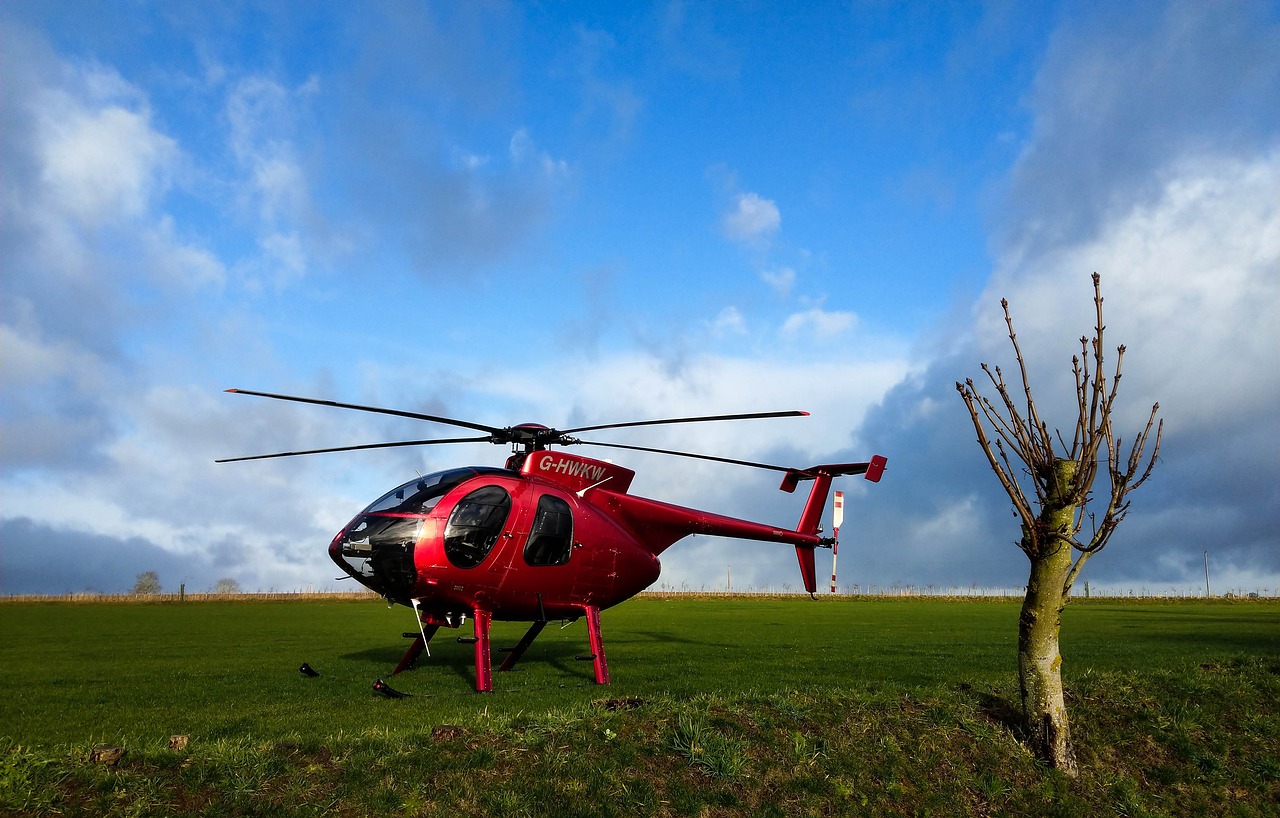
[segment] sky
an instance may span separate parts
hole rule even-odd
[[[344,588],[326,552],[333,535],[366,504],[418,472],[503,461],[506,450],[484,444],[379,450],[215,465],[215,458],[459,434],[457,428],[224,393],[231,387],[395,408],[502,426],[529,421],[560,427],[695,415],[804,409],[810,417],[599,431],[602,440],[795,466],[889,457],[883,482],[838,479],[847,496],[839,560],[840,588],[1021,588],[1028,574],[1010,504],[987,465],[955,383],[1014,362],[999,306],[1007,298],[1040,408],[1053,427],[1073,424],[1071,358],[1092,328],[1092,272],[1102,275],[1109,361],[1126,345],[1115,426],[1130,441],[1157,401],[1166,426],[1158,464],[1105,551],[1091,559],[1081,579],[1102,592],[1203,593],[1207,562],[1213,591],[1280,593],[1280,30],[1280,6],[1270,2],[710,3],[2,3],[0,7],[0,594],[128,591],[141,571],[156,570],[166,591],[202,591],[229,577],[249,591]],[[795,525],[804,499],[777,491],[777,474],[704,461],[579,447],[637,470],[632,493],[772,524]],[[661,588],[797,589],[792,548],[695,536],[664,553]]]

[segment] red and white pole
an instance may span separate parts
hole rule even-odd
[[[836,573],[836,567],[838,555],[838,544],[839,528],[843,521],[844,503],[844,495],[842,491],[836,491],[834,495],[833,508],[833,556],[830,592],[835,595],[837,586]]]

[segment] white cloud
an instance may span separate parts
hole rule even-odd
[[[17,395],[21,395],[47,379],[70,379],[82,388],[101,388],[103,380],[98,374],[103,362],[88,351],[66,341],[48,341],[40,337],[38,328],[30,326],[12,326],[0,323],[0,348],[5,351],[0,357],[0,380]]]
[[[44,95],[43,104],[39,104],[38,138],[42,151],[42,180],[44,189],[49,198],[60,203],[64,211],[86,227],[95,228],[103,224],[142,215],[157,192],[163,191],[167,173],[177,154],[173,140],[152,130],[147,110],[129,110],[114,104],[95,109],[86,106],[66,93],[50,91]]]
[[[267,251],[263,258],[279,286],[304,276],[309,264],[305,245],[298,232],[300,225],[312,226],[317,219],[308,176],[299,158],[295,138],[308,100],[318,92],[318,83],[313,80],[296,89],[290,89],[269,78],[256,76],[242,79],[231,88],[226,101],[226,115],[230,126],[228,144],[244,175],[240,194],[247,208],[253,210],[252,221],[261,225],[260,243]],[[284,240],[291,245],[290,253],[280,253]]]
[[[278,287],[284,287],[301,279],[306,275],[307,261],[300,237],[296,232],[283,233],[273,232],[263,236],[260,240],[264,258],[269,266],[276,271],[276,283]]]
[[[143,248],[143,266],[150,274],[151,281],[159,285],[170,285],[193,290],[205,287],[221,288],[226,282],[226,270],[220,259],[208,249],[184,242],[178,235],[174,219],[168,215],[161,215],[153,226],[142,229],[138,235]]]
[[[1069,358],[1079,347],[1070,342],[1093,331],[1090,272],[1101,273],[1109,360],[1114,361],[1115,345],[1127,345],[1121,399],[1133,409],[1127,416],[1130,425],[1158,399],[1171,422],[1207,428],[1275,410],[1280,393],[1280,334],[1275,327],[1280,304],[1280,149],[1248,160],[1226,157],[1196,157],[1170,168],[1160,196],[1110,220],[1091,240],[1053,249],[1029,263],[1001,266],[977,307],[985,348],[1008,360],[1008,342],[996,301],[1007,297],[1020,340],[1047,390],[1056,379],[1059,393],[1069,387]]]
[[[753,245],[765,242],[779,230],[781,218],[776,202],[761,197],[755,193],[739,193],[735,198],[730,209],[723,217],[722,224],[726,235],[736,242]]]
[[[65,539],[107,538],[120,543],[122,561],[143,542],[154,559],[176,554],[189,559],[193,573],[215,570],[204,563],[217,556],[222,563],[217,576],[236,575],[251,589],[321,587],[331,584],[332,570],[326,550],[329,539],[358,510],[404,476],[396,469],[352,469],[350,462],[332,458],[300,458],[252,463],[214,464],[214,458],[320,446],[349,439],[379,440],[389,436],[373,417],[252,401],[192,387],[162,386],[120,396],[111,409],[121,433],[106,441],[104,456],[94,463],[79,463],[79,477],[94,487],[77,493],[76,503],[68,504],[57,483],[67,475],[33,472],[4,479],[4,521],[25,520],[65,532]]]
[[[25,139],[6,140],[2,184],[5,226],[16,234],[4,249],[11,295],[74,283],[85,302],[94,301],[101,311],[111,299],[94,295],[128,281],[178,282],[198,285],[222,280],[221,267],[208,253],[186,242],[174,229],[174,220],[158,212],[183,165],[183,154],[176,140],[154,127],[147,97],[111,70],[52,60],[25,65],[3,85],[10,126],[24,134]],[[110,320],[111,315],[99,313],[97,321]]]
[[[1102,273],[1108,370],[1115,364],[1115,345],[1127,345],[1114,427],[1126,442],[1134,440],[1155,401],[1166,424],[1161,456],[1151,480],[1132,496],[1132,512],[1105,553],[1089,562],[1088,575],[1098,589],[1143,586],[1154,591],[1194,584],[1202,551],[1210,551],[1254,589],[1274,586],[1280,570],[1272,521],[1279,511],[1273,489],[1280,476],[1280,430],[1275,421],[1280,401],[1280,336],[1276,323],[1280,301],[1280,152],[1274,149],[1251,156],[1194,155],[1169,163],[1162,174],[1158,193],[1105,220],[1095,234],[1069,244],[1054,242],[1001,266],[977,309],[980,331],[968,374],[976,376],[978,358],[1003,365],[1013,375],[1013,358],[996,301],[1007,296],[1041,413],[1051,427],[1065,428],[1074,418],[1070,356],[1079,352],[1078,337],[1093,334],[1090,272]]]
[[[720,337],[742,335],[746,333],[746,324],[744,316],[738,308],[731,306],[723,308],[712,323],[711,329],[714,336]]]
[[[260,213],[263,220],[270,224],[297,217],[305,212],[309,198],[305,174],[293,158],[283,155],[259,157],[253,169],[252,179],[260,198]]]
[[[71,341],[44,338],[38,328],[20,321],[18,326],[0,322],[0,382],[4,391],[3,419],[0,423],[0,461],[9,469],[19,470],[27,466],[52,467],[87,463],[108,428],[107,419],[96,401],[109,387],[111,367],[101,357]],[[10,509],[15,498],[9,492],[5,492]]]
[[[1088,240],[1110,221],[1161,195],[1170,164],[1194,155],[1245,155],[1268,149],[1280,125],[1280,107],[1272,104],[1280,92],[1280,61],[1276,57],[1275,41],[1278,31],[1271,3],[1241,2],[1224,6],[1188,0],[1174,0],[1136,7],[1117,4],[1084,4],[1065,17],[1053,34],[1029,97],[1033,119],[1032,135],[1011,173],[1007,207],[997,231],[1000,258],[1010,261],[1038,256],[1051,246]]]
[[[760,270],[760,278],[765,283],[780,297],[784,298],[790,295],[796,279],[796,271],[790,267],[781,267],[774,269]]]
[[[857,314],[847,311],[829,311],[816,307],[805,311],[794,313],[785,320],[781,328],[782,335],[793,337],[802,335],[824,341],[838,337],[852,330],[857,324]]]
[[[6,121],[0,179],[0,266],[6,277],[0,295],[0,330],[4,336],[4,366],[0,370],[0,390],[5,395],[3,432],[6,466],[43,468],[88,468],[116,429],[109,412],[112,390],[135,385],[136,370],[123,337],[166,322],[193,291],[221,284],[225,272],[215,256],[180,235],[172,218],[163,211],[171,186],[179,184],[186,168],[178,142],[155,127],[147,96],[110,69],[60,60],[45,49],[37,36],[17,46],[14,30],[0,26],[7,50],[23,54],[0,88]]]
[[[566,178],[570,172],[569,164],[564,160],[558,160],[538,148],[525,128],[520,128],[513,135],[509,144],[509,154],[515,168],[532,167],[552,181]]]

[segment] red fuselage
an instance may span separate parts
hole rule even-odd
[[[345,572],[391,601],[418,607],[426,620],[451,625],[464,614],[483,609],[502,620],[577,618],[586,607],[608,608],[630,598],[656,581],[660,572],[659,555],[674,542],[694,532],[784,542],[811,548],[819,542],[817,535],[768,526],[627,495],[634,472],[614,464],[557,451],[542,450],[513,458],[512,468],[470,467],[435,473],[399,486],[356,516],[330,544],[330,555]]]

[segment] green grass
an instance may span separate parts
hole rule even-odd
[[[1274,814],[1280,810],[1280,610],[1276,603],[1074,601],[1065,614],[1064,668],[1082,775],[1074,781],[1042,769],[1024,752],[1009,724],[1017,694],[1014,667],[1017,601],[639,598],[603,615],[613,685],[598,688],[591,680],[584,622],[546,630],[514,673],[495,674],[495,694],[473,692],[472,650],[442,630],[430,658],[390,682],[413,697],[389,701],[371,692],[373,680],[387,675],[407,643],[398,633],[413,627],[408,611],[366,602],[265,602],[154,604],[0,603],[0,814],[315,814],[533,815],[558,799],[568,815],[767,814]],[[123,745],[130,752],[117,768],[86,761],[93,744]],[[514,644],[525,626],[495,622],[495,646]],[[191,736],[186,750],[167,749],[173,734]],[[314,680],[297,673],[304,660],[322,673]]]

